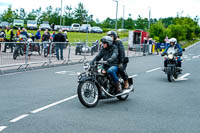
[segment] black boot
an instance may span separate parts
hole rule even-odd
[[[114,84],[116,90],[116,94],[122,93],[122,89],[120,87],[120,82],[118,82]]]

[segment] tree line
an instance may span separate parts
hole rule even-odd
[[[33,8],[31,12],[26,12],[23,8],[12,10],[12,7],[10,6],[1,14],[0,14],[2,22],[3,21],[7,21],[10,23],[12,23],[14,19],[21,19],[25,20],[25,24],[27,20],[37,20],[38,24],[42,24],[42,21],[48,21],[51,25],[53,22],[56,26],[60,24],[60,16],[62,21],[61,24],[64,25],[70,25],[73,23],[77,23],[82,24],[87,22],[93,26],[99,26],[104,29],[104,32],[108,27],[108,31],[110,29],[114,29],[115,27],[115,19],[107,18],[102,22],[99,21],[99,19],[94,20],[93,15],[88,13],[87,8],[86,10],[83,4],[84,3],[79,3],[76,8],[73,9],[71,6],[66,5],[63,13],[61,17],[60,13],[62,9],[58,8],[53,9],[52,6],[48,6],[45,11],[42,11],[42,8],[34,9]],[[149,32],[151,37],[158,41],[162,42],[166,36],[171,37],[175,37],[179,40],[192,40],[192,39],[200,36],[200,28],[198,24],[199,18],[197,17],[193,19],[189,17],[182,17],[178,14],[177,13],[177,17],[172,17],[156,19],[151,18],[150,21],[150,29],[148,29],[148,25],[149,21],[148,18],[143,18],[139,15],[137,19],[133,20],[131,15],[130,13],[128,18],[124,20],[124,26],[123,28],[128,29],[134,30],[135,29],[143,29]],[[118,28],[122,28],[122,22],[124,18],[119,18],[118,21]]]

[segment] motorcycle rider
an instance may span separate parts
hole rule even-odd
[[[110,31],[106,34],[111,37],[112,37],[113,41],[113,43],[118,49],[118,54],[119,52],[118,57],[118,62],[119,60],[118,64],[119,72],[124,81],[124,88],[127,89],[129,88],[128,79],[128,74],[126,72],[127,63],[124,63],[125,59],[125,50],[122,42],[119,38],[116,32],[114,31]]]
[[[178,71],[182,71],[181,66],[181,60],[180,56],[182,56],[182,50],[181,46],[177,43],[177,39],[175,38],[171,38],[169,41],[170,44],[168,45],[167,46],[165,50],[161,55],[162,56],[164,56],[167,52],[169,48],[173,48],[178,50],[177,51],[176,55],[180,55],[179,56],[177,60],[178,64],[177,65],[177,69]],[[164,62],[164,71],[166,71],[166,67],[167,67],[168,60],[166,59]]]
[[[101,39],[102,45],[103,43],[103,47],[102,49],[99,53],[90,63],[90,65],[94,64],[95,61],[99,61],[103,58],[104,61],[108,61],[107,62],[108,67],[106,68],[105,64],[104,67],[105,70],[102,71],[102,73],[106,73],[105,69],[106,71],[107,69],[107,74],[111,76],[114,82],[114,85],[116,89],[117,93],[121,93],[120,83],[117,75],[118,67],[118,50],[116,46],[114,44],[113,46],[113,41],[111,37],[109,36],[105,36]]]

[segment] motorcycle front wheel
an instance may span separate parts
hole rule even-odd
[[[99,90],[94,82],[87,80],[89,81],[87,81],[80,83],[79,83],[77,91],[79,100],[84,106],[89,108],[94,107],[96,106],[99,100]]]
[[[171,74],[167,74],[168,81],[171,82],[173,81],[173,75]]]
[[[16,48],[13,53],[13,58],[15,61],[18,55]]]

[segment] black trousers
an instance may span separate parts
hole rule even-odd
[[[10,43],[6,43],[5,44],[4,51],[5,53],[8,45],[11,49],[11,52],[13,52],[13,43],[11,43],[13,41],[7,40],[5,41]]]
[[[119,68],[119,73],[124,81],[128,80],[128,75],[126,71],[127,64],[123,64],[123,68]]]

